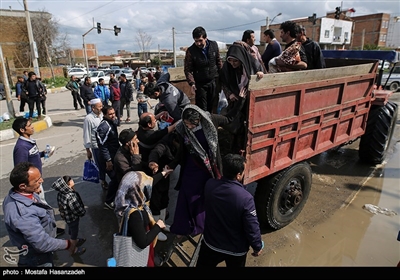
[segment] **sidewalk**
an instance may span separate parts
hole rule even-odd
[[[35,133],[39,132],[43,130],[47,129],[52,126],[52,121],[50,117],[46,115],[42,115],[45,117],[42,120],[34,122],[32,125],[33,125]],[[0,131],[0,142],[12,139],[14,138],[18,138],[20,136],[12,129],[6,129],[8,130],[4,130]],[[65,87],[62,87],[58,88],[48,88],[47,91],[48,94],[56,93],[60,91],[65,90]]]
[[[43,115],[44,117],[42,120],[32,123],[35,133],[46,129],[52,126],[52,122],[50,117],[45,115]],[[14,138],[18,138],[20,136],[12,129],[8,129],[0,131],[0,142],[3,141],[9,140]]]

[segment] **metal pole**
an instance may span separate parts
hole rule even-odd
[[[178,66],[176,64],[176,54],[175,47],[176,49],[175,44],[175,29],[173,26],[172,30],[173,40],[173,51],[174,63],[174,67]]]
[[[26,18],[28,34],[30,46],[31,54],[33,63],[34,71],[36,75],[40,75],[40,71],[37,58],[38,58],[36,46],[36,44],[33,37],[32,27],[30,18],[30,14],[28,8],[26,0],[24,0],[24,7]]]
[[[266,20],[266,30],[270,29],[269,28],[269,18],[267,15]]]
[[[84,57],[86,66],[87,74],[88,76],[89,74],[88,60],[87,56],[86,47],[84,38],[85,34],[81,36],[83,37],[83,43]]]
[[[12,102],[10,85],[9,87],[9,81],[7,77],[7,75],[5,63],[3,55],[1,43],[0,45],[0,62],[2,66],[2,79],[4,84],[4,88],[6,96],[6,99],[8,111],[11,116],[16,117],[15,115],[15,111]]]

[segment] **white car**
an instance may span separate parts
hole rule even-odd
[[[154,67],[148,67],[147,69],[153,73],[154,75],[156,72],[156,68]]]
[[[150,71],[145,67],[140,67],[141,72],[142,74],[146,74]]]
[[[98,85],[100,77],[104,79],[106,85],[108,85],[110,80],[110,76],[105,75],[104,71],[93,71],[89,73],[89,77],[91,78],[92,86],[95,87]]]
[[[80,79],[82,79],[87,73],[87,71],[85,69],[81,68],[72,68],[68,70],[68,77],[71,77],[73,75]]]
[[[386,84],[389,89],[390,90],[394,92],[398,91],[400,88],[400,66],[395,66],[392,73],[389,78],[388,80],[389,74],[390,73],[386,73],[382,75],[382,80],[381,82],[382,86]]]
[[[129,82],[132,82],[133,76],[133,70],[121,69],[116,69],[112,70],[112,71],[117,79],[119,80],[120,75],[123,73],[124,73],[126,77]]]
[[[389,69],[390,65],[391,64],[387,61],[385,61],[383,65],[383,69],[386,70],[384,69]],[[379,61],[378,69],[381,69],[382,67],[382,62],[384,61],[380,60]]]

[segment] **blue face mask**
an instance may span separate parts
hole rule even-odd
[[[150,200],[151,199],[152,189],[152,185],[145,185],[143,188],[143,192],[146,198],[145,200],[146,202]]]

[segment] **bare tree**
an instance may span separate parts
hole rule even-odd
[[[35,12],[31,12],[31,20],[33,36],[38,50],[38,64],[43,67],[47,66],[51,63],[54,64],[58,64],[59,59],[68,57],[70,47],[69,45],[68,34],[60,33],[59,30],[59,23],[53,19],[51,14],[43,10]],[[29,42],[26,38],[28,38],[28,33],[25,18],[20,18],[16,17],[9,20],[15,20],[14,28],[16,28],[15,32],[16,36],[21,37],[20,42],[17,46],[16,52],[18,56],[15,53],[17,60],[14,62],[20,67],[32,67],[32,57]]]
[[[149,55],[150,47],[152,43],[152,37],[142,30],[140,28],[137,32],[136,39],[137,44],[141,53],[143,54],[142,58],[145,62],[147,67],[147,60],[149,59]]]

